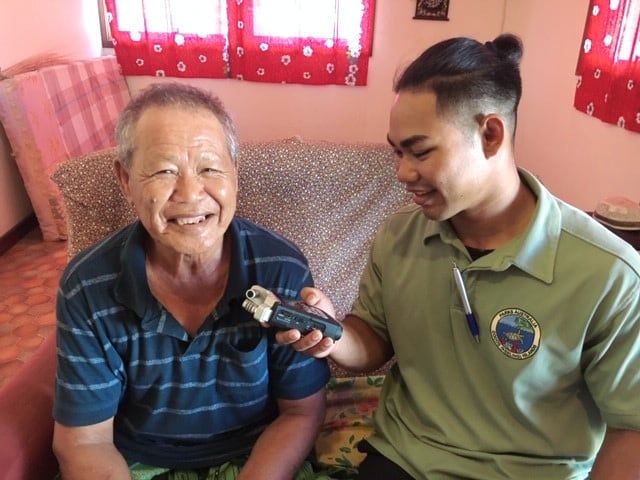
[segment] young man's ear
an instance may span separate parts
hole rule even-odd
[[[494,114],[490,114],[482,117],[480,125],[480,130],[483,149],[486,158],[490,158],[496,154],[505,140],[506,126],[503,119],[499,116]]]

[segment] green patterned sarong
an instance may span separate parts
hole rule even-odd
[[[133,480],[236,480],[246,459],[227,462],[219,466],[195,470],[173,470],[136,463],[129,466],[131,474]],[[311,464],[307,460],[295,475],[294,480],[332,480],[326,473],[315,473]]]

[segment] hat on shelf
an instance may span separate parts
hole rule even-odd
[[[640,230],[640,204],[639,204],[628,198],[620,196],[616,196],[606,198],[598,203],[592,216],[601,223],[609,227],[620,230]]]

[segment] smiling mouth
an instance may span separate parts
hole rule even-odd
[[[421,206],[424,206],[432,203],[435,197],[435,189],[427,192],[420,192],[414,191],[410,192],[412,195],[414,203],[415,203]]]
[[[208,214],[206,215],[200,215],[189,217],[183,217],[171,219],[170,221],[177,224],[181,226],[190,225],[197,225],[202,223],[209,219],[213,214]]]

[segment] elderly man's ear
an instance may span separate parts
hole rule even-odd
[[[129,204],[133,205],[129,183],[129,172],[120,160],[115,160],[113,165],[114,171],[119,183],[120,189]]]
[[[483,116],[480,122],[480,132],[484,154],[486,158],[491,158],[497,153],[505,140],[506,125],[503,118],[495,114],[488,114],[490,115]]]

